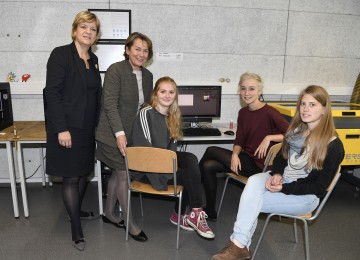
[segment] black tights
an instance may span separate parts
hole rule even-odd
[[[230,168],[232,151],[219,147],[212,146],[208,147],[204,155],[200,161],[199,165],[201,173],[203,185],[204,185],[206,200],[206,209],[208,213],[212,214],[216,213],[215,206],[216,202],[217,182],[216,173],[231,172]],[[247,176],[247,177],[262,171],[262,169],[257,166],[254,159],[242,151],[239,155],[241,166],[241,174]]]
[[[181,214],[185,213],[187,205],[189,205],[191,209],[196,208],[202,207],[201,181],[201,174],[199,169],[197,157],[193,154],[188,152],[177,152],[178,166],[177,179],[177,183],[184,186],[182,203],[181,208]],[[175,205],[175,211],[178,212],[178,200]]]
[[[80,213],[82,201],[84,196],[87,185],[87,181],[88,175],[78,177],[63,177],[62,192],[63,199],[65,207],[70,218],[71,222],[72,240],[75,241],[85,237],[84,236],[82,230],[80,218]]]

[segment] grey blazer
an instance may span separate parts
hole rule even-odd
[[[139,99],[139,94],[136,76],[133,72],[133,68],[128,60],[123,61],[112,64],[108,69],[105,76],[102,96],[101,101],[101,109],[99,123],[96,132],[96,140],[113,147],[117,147],[115,133],[120,131],[124,131],[128,140],[131,140],[132,130],[133,123],[136,117]],[[142,68],[142,84],[145,102],[149,103],[153,87],[153,76],[151,72],[145,68]]]

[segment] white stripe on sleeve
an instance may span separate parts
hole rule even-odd
[[[153,109],[150,107],[145,107],[147,108],[143,108],[140,112],[140,118],[141,126],[145,137],[151,144],[151,140],[150,131],[147,119],[146,114],[149,109]]]

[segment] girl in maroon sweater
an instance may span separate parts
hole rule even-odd
[[[217,183],[216,173],[221,172],[234,172],[248,177],[263,170],[265,158],[270,147],[275,143],[283,141],[283,136],[288,127],[288,123],[283,116],[275,109],[260,100],[263,90],[263,82],[260,76],[252,73],[247,72],[241,75],[239,84],[241,100],[245,105],[238,113],[236,137],[232,151],[222,148],[213,146],[208,147],[204,155],[199,164],[202,175],[202,180],[204,185],[207,204],[205,210],[209,220],[217,221],[217,214],[215,210]]]

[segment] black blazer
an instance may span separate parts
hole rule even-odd
[[[47,65],[46,86],[43,92],[44,96],[45,119],[48,126],[50,125],[53,132],[56,133],[67,131],[69,127],[78,128],[83,128],[84,119],[87,100],[86,89],[86,82],[85,75],[81,71],[80,66],[84,66],[79,59],[79,58],[74,42],[71,44],[55,48],[50,55]],[[98,73],[97,82],[99,89],[98,93],[97,122],[99,117],[101,98],[101,89],[102,91],[100,73]],[[99,71],[98,60],[96,55],[89,50],[90,59],[93,61],[89,65],[94,67],[95,71]]]

